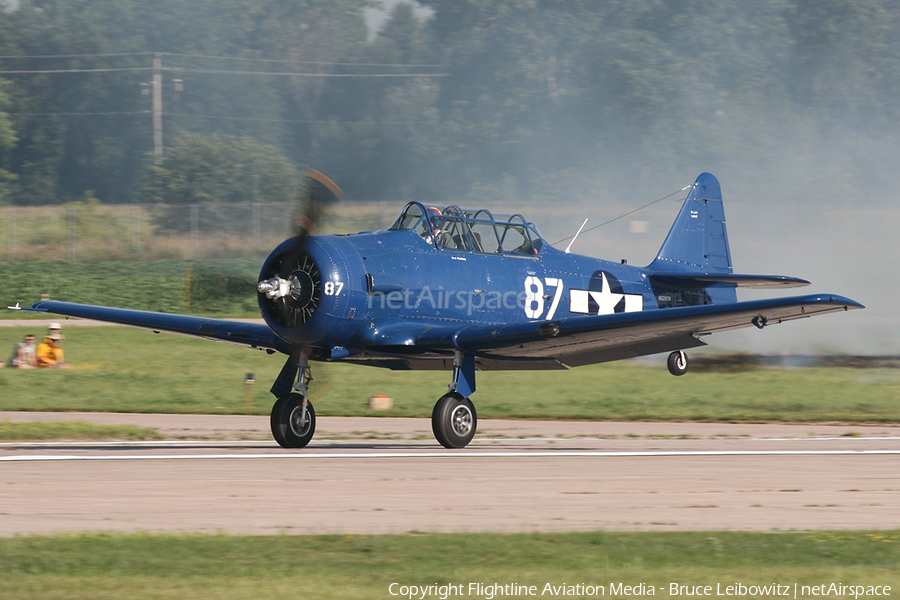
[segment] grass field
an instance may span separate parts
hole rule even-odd
[[[461,596],[489,600],[506,598],[468,584],[535,586],[535,595],[548,598],[599,597],[579,594],[576,585],[603,586],[604,596],[620,596],[613,587],[643,585],[657,597],[672,598],[669,585],[716,586],[789,586],[847,585],[891,586],[893,595],[900,589],[900,531],[873,532],[696,533],[422,534],[383,536],[275,536],[100,534],[0,538],[0,599],[256,599],[260,598],[379,599],[410,597],[410,586],[437,586],[430,592],[417,589],[413,598],[442,598],[440,585],[463,585]],[[624,361],[561,372],[481,372],[475,397],[480,417],[564,419],[895,422],[899,420],[900,372],[890,369],[815,368],[811,369],[750,368],[740,372],[698,370],[676,379],[662,367]],[[0,410],[61,410],[268,414],[273,399],[267,390],[283,364],[283,357],[224,344],[121,327],[75,327],[64,324],[66,356],[75,369],[26,371],[0,369]],[[357,366],[324,364],[314,366],[313,395],[319,415],[379,415],[429,417],[435,399],[446,389],[449,372],[393,372]],[[31,431],[31,424],[0,422],[0,439],[81,436],[140,438],[153,432],[99,430]],[[32,327],[1,327],[0,348],[10,348],[28,332],[43,333]],[[395,408],[382,412],[369,411],[367,398],[379,392],[392,395]],[[257,378],[248,407],[244,378],[249,371]],[[746,593],[739,598],[773,598],[772,594]],[[825,600],[845,600],[853,596],[833,595]],[[798,598],[824,600],[802,593]]]
[[[3,283],[0,293],[0,306],[20,305],[29,306],[40,299],[45,291],[54,300],[154,311],[259,317],[255,287],[262,259],[169,260],[136,262],[60,262],[0,264],[0,279]],[[2,310],[0,318],[21,319],[24,313]]]
[[[16,422],[5,420],[0,422],[0,442],[26,440],[30,441],[53,440],[61,439],[82,441],[111,439],[124,440],[156,440],[163,439],[162,435],[152,430],[135,426],[108,426],[78,421],[57,423]]]
[[[759,367],[738,372],[697,370],[675,379],[664,367],[626,361],[572,369],[566,372],[487,372],[478,374],[478,389],[473,397],[481,418],[625,420],[686,420],[740,422],[788,421],[795,422],[900,422],[900,371],[893,369],[809,368],[792,369]],[[285,361],[282,356],[204,340],[120,327],[64,327],[66,359],[75,369],[29,371],[0,369],[0,410],[31,410],[246,414],[268,414],[274,399],[268,390]],[[313,368],[312,397],[319,415],[430,417],[435,400],[445,391],[451,373],[440,371],[396,372],[354,365],[316,363]],[[44,333],[27,327],[1,327],[0,349],[10,349],[29,332]],[[392,410],[375,412],[368,408],[368,396],[385,393],[394,399]],[[257,383],[250,388],[249,406],[245,376],[252,372]]]
[[[600,597],[547,592],[546,586],[602,586],[606,596],[614,596],[616,584],[653,586],[656,597],[672,598],[670,585],[710,586],[714,596],[719,585],[723,598],[727,586],[788,586],[792,599],[796,583],[799,597],[804,585],[890,586],[893,596],[900,588],[900,532],[737,533],[597,533],[496,535],[492,534],[416,534],[385,536],[283,536],[261,537],[190,535],[76,535],[0,539],[0,579],[4,600],[31,598],[54,599],[257,599],[261,598],[368,599],[400,597],[401,586],[463,585],[463,596],[486,599],[506,597],[472,588],[468,584],[536,586],[537,597]],[[774,597],[774,594],[745,594],[743,598]],[[413,597],[442,598],[436,588],[432,593]]]

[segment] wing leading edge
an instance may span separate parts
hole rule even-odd
[[[124,309],[49,300],[37,302],[28,310],[102,321],[152,330],[185,335],[241,345],[253,348],[290,353],[290,347],[273,333],[267,325],[182,315]]]

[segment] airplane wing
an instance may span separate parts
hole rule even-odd
[[[451,340],[455,347],[475,356],[489,368],[525,368],[532,361],[535,368],[554,368],[547,362],[555,362],[563,368],[684,349],[705,345],[701,338],[709,334],[752,326],[762,327],[782,322],[834,312],[863,308],[861,304],[845,297],[829,295],[809,295],[716,305],[706,305],[597,316],[575,317],[547,322],[531,322],[522,324],[473,326],[456,332]],[[427,335],[417,343],[428,345]],[[510,362],[508,366],[501,366],[504,361]]]
[[[266,350],[272,352],[277,351],[290,353],[290,347],[275,335],[267,325],[182,315],[115,308],[56,301],[39,301],[30,308],[19,309],[102,321],[152,330],[192,336]]]
[[[830,295],[805,296],[593,316],[580,316],[551,321],[532,321],[527,323],[474,325],[460,329],[444,327],[422,328],[422,324],[398,324],[370,338],[368,352],[348,360],[393,369],[440,369],[453,359],[439,357],[456,348],[473,355],[481,369],[560,369],[696,347],[705,345],[702,337],[713,333],[753,326],[762,327],[791,320],[864,307],[850,298]],[[90,319],[159,331],[186,335],[290,354],[291,348],[265,325],[172,314],[114,308],[55,301],[40,301],[27,310]]]

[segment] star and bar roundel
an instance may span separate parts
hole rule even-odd
[[[592,276],[589,283],[588,289],[569,289],[569,312],[579,314],[602,315],[627,312],[635,312],[643,310],[643,296],[639,294],[626,294],[619,280],[613,275],[606,271],[596,271]]]

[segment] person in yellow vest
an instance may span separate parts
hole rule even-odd
[[[51,333],[44,338],[44,342],[37,347],[36,355],[38,368],[43,368],[47,367],[54,368],[71,368],[68,364],[64,362],[64,355],[61,343],[63,336],[58,333]]]

